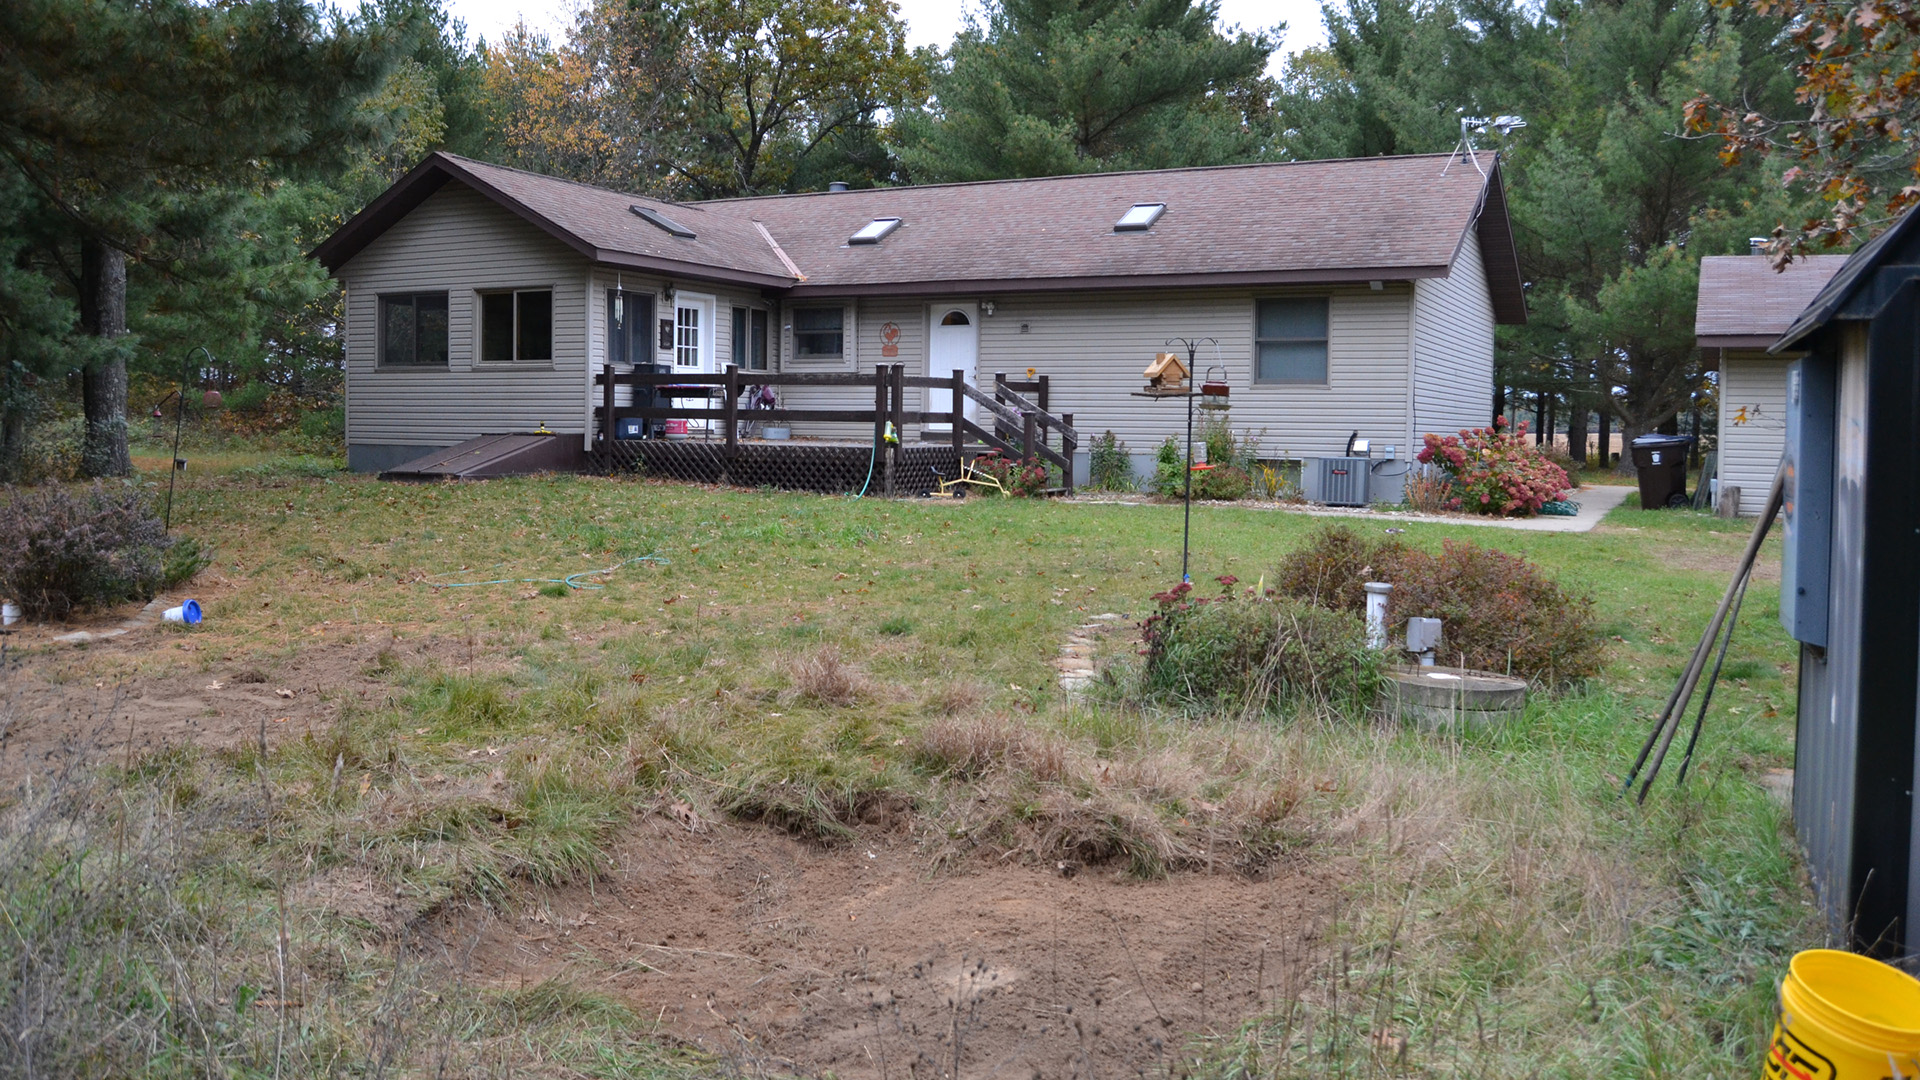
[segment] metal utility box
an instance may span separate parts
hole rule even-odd
[[[1833,362],[1812,355],[1787,365],[1786,416],[1782,513],[1783,535],[1780,622],[1791,637],[1803,643],[1824,648],[1828,642],[1828,600],[1833,497],[1835,391]]]
[[[1319,459],[1318,473],[1319,487],[1319,501],[1327,505],[1364,507],[1370,503],[1371,460],[1364,457],[1335,457]]]

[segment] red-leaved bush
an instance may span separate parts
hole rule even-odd
[[[1527,442],[1525,421],[1509,432],[1504,418],[1498,418],[1495,426],[1462,430],[1457,436],[1440,437],[1430,433],[1424,436],[1425,445],[1416,460],[1438,465],[1450,474],[1453,494],[1448,508],[1501,516],[1533,516],[1546,503],[1564,498],[1572,486],[1564,469],[1550,460],[1543,451]]]
[[[1050,476],[1047,466],[1038,460],[1030,459],[1018,462],[995,455],[982,454],[976,461],[978,469],[999,481],[1005,493],[1011,496],[1036,498],[1043,497],[1048,489]]]
[[[1597,674],[1601,662],[1602,636],[1595,624],[1592,596],[1570,590],[1545,577],[1538,567],[1520,556],[1449,539],[1438,554],[1410,548],[1394,540],[1373,542],[1342,525],[1323,529],[1306,546],[1289,556],[1270,578],[1270,593],[1338,610],[1356,613],[1364,609],[1364,581],[1384,581],[1393,585],[1390,601],[1392,636],[1399,639],[1409,616],[1436,617],[1443,621],[1442,663],[1517,675],[1547,685],[1567,685]]]

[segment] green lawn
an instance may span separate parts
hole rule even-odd
[[[1230,849],[1263,875],[1338,863],[1349,899],[1312,982],[1292,1001],[1192,1045],[1193,1075],[1731,1076],[1756,1069],[1785,957],[1819,941],[1785,818],[1755,777],[1791,763],[1794,651],[1776,623],[1777,585],[1756,582],[1687,787],[1664,781],[1643,808],[1615,797],[1623,774],[1731,572],[1747,527],[1685,512],[1619,510],[1588,536],[1405,523],[1404,542],[1429,547],[1454,537],[1527,555],[1568,586],[1593,592],[1610,647],[1605,675],[1578,694],[1536,697],[1522,726],[1456,739],[1324,716],[1248,720],[1153,711],[1125,701],[1129,648],[1111,647],[1108,687],[1093,704],[1068,705],[1051,666],[1069,632],[1099,612],[1139,619],[1180,575],[1181,508],[976,499],[961,504],[724,491],[589,477],[410,486],[324,472],[323,464],[266,458],[188,472],[176,494],[175,529],[214,545],[217,563],[198,584],[206,625],[91,653],[30,656],[14,676],[131,687],[257,669],[276,682],[325,656],[354,658],[329,698],[335,718],[317,734],[111,762],[105,788],[72,780],[74,828],[24,836],[38,864],[126,881],[126,895],[85,889],[64,900],[121,945],[116,963],[72,977],[131,993],[139,1038],[108,1044],[142,1075],[332,1073],[351,1061],[426,1076],[452,1045],[475,1046],[474,1072],[610,1076],[704,1073],[712,1067],[591,986],[448,989],[394,1021],[396,987],[432,979],[386,926],[301,908],[307,883],[351,870],[399,899],[398,926],[460,902],[510,904],[600,873],[606,848],[635,815],[673,806],[837,843],[859,832],[863,808],[885,799],[911,808],[933,875],[1007,858],[1045,868],[1069,844],[1144,876],[1195,873],[1193,851]],[[1210,506],[1193,510],[1192,577],[1258,580],[1323,523],[1300,515]],[[290,966],[314,983],[294,1021],[269,1008],[189,1019],[187,985],[256,987],[277,998]],[[44,875],[13,872],[6,898],[28,942]],[[123,872],[129,832],[162,870]],[[282,930],[298,964],[276,959]]]

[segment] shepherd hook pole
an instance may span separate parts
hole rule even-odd
[[[1193,467],[1193,391],[1190,384],[1187,395],[1186,476],[1183,497],[1183,525],[1182,584],[1191,584],[1189,568],[1191,521],[1191,495]],[[1209,337],[1200,339],[1176,338],[1167,340],[1165,344],[1169,346],[1178,343],[1186,346],[1188,353],[1187,378],[1191,384],[1199,345],[1210,341],[1218,347],[1217,339]]]
[[[170,534],[170,520],[176,477],[183,467],[179,454],[184,416],[184,406],[188,375],[190,371],[193,354],[197,351],[205,353],[210,363],[215,361],[213,354],[203,345],[190,349],[187,356],[187,363],[183,368],[181,384],[177,392],[176,423],[176,432],[172,450],[167,500],[163,525],[163,534]]]

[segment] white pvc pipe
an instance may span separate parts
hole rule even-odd
[[[1368,647],[1376,649],[1386,648],[1388,639],[1387,623],[1388,599],[1393,585],[1382,582],[1365,582],[1363,587],[1367,595],[1365,612]]]

